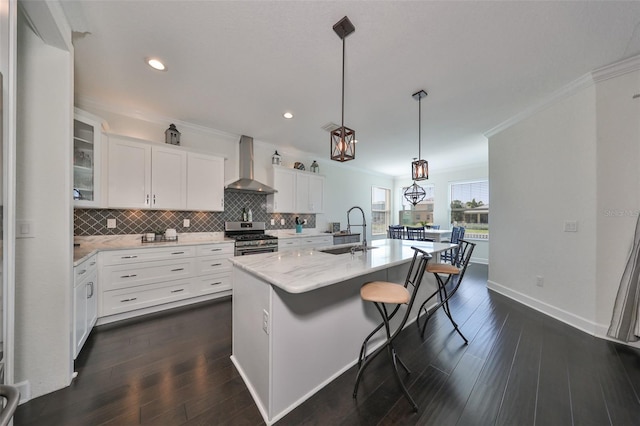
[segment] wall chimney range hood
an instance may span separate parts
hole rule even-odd
[[[254,180],[254,163],[253,138],[248,136],[243,135],[240,139],[239,144],[239,175],[240,179],[229,184],[225,188],[226,190],[231,191],[264,194],[272,194],[278,191],[269,186]]]

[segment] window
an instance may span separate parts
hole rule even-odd
[[[457,183],[452,183],[450,187],[450,197],[451,201],[450,206],[451,215],[450,217],[452,226],[465,226],[465,238],[471,238],[488,239],[489,231],[489,185],[487,180],[480,181]]]
[[[432,225],[434,220],[434,185],[421,185],[426,194],[425,199],[414,206],[404,197],[404,193],[407,189],[407,187],[401,188],[402,209],[399,213],[399,225],[409,226]]]
[[[391,190],[374,186],[372,189],[372,200],[371,204],[372,214],[372,230],[371,228],[372,235],[386,235],[390,219],[390,191]]]

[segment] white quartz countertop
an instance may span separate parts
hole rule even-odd
[[[317,249],[304,249],[235,257],[229,260],[237,267],[243,269],[269,283],[290,293],[303,293],[337,283],[366,274],[410,261],[414,252],[410,247],[415,246],[429,253],[437,253],[456,246],[451,244],[391,239],[385,239],[372,241],[373,249],[366,252],[357,252],[353,255],[349,253],[337,255],[322,252]],[[343,247],[339,245],[326,248]]]
[[[142,234],[135,234],[108,236],[97,236],[75,237],[74,242],[81,245],[74,247],[74,266],[76,266],[94,254],[100,251],[113,250],[148,248],[170,246],[194,245],[220,243],[234,243],[234,239],[225,238],[223,232],[212,232],[208,233],[184,233],[178,234],[178,240],[169,242],[158,242],[142,243]]]

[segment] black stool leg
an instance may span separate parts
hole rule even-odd
[[[408,374],[410,374],[410,370],[398,356],[392,342],[388,315],[384,304],[374,303],[374,304],[382,316],[387,338],[386,343],[372,353],[370,356],[365,358],[357,373],[356,381],[353,394],[353,397],[356,398],[360,380],[364,371],[372,359],[374,358],[386,347],[394,369],[394,375],[405,396],[412,406],[415,412],[419,409],[417,405],[410,395],[400,377],[397,365],[399,363]]]

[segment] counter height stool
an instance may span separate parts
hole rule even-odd
[[[453,325],[455,330],[462,338],[467,345],[468,341],[459,329],[451,314],[448,302],[458,289],[461,283],[470,260],[475,244],[461,239],[458,243],[458,247],[451,251],[453,256],[450,263],[431,263],[426,266],[426,271],[434,274],[438,287],[437,291],[423,302],[418,312],[418,316],[416,323],[420,330],[420,315],[424,310],[425,314],[425,320],[421,330],[421,335],[423,339],[429,318],[441,307]],[[426,305],[437,293],[439,301],[435,306],[427,310]],[[453,279],[453,287],[447,290],[447,286]]]
[[[415,247],[411,247],[414,253],[404,285],[383,281],[366,282],[361,288],[360,295],[363,300],[374,304],[382,318],[382,322],[365,338],[362,344],[358,364],[358,370],[353,395],[356,398],[360,380],[364,371],[371,361],[382,351],[386,348],[394,369],[395,377],[402,391],[414,410],[418,411],[418,406],[408,392],[400,377],[397,364],[399,363],[406,372],[410,374],[408,367],[404,364],[397,354],[393,345],[394,340],[402,330],[408,319],[426,268],[428,261],[431,257],[429,254]],[[383,327],[385,328],[386,341],[369,355],[366,354],[368,341]],[[407,305],[402,321],[392,333],[390,322],[403,304]],[[395,306],[390,314],[387,309],[387,304]],[[413,289],[409,291],[410,284]]]

